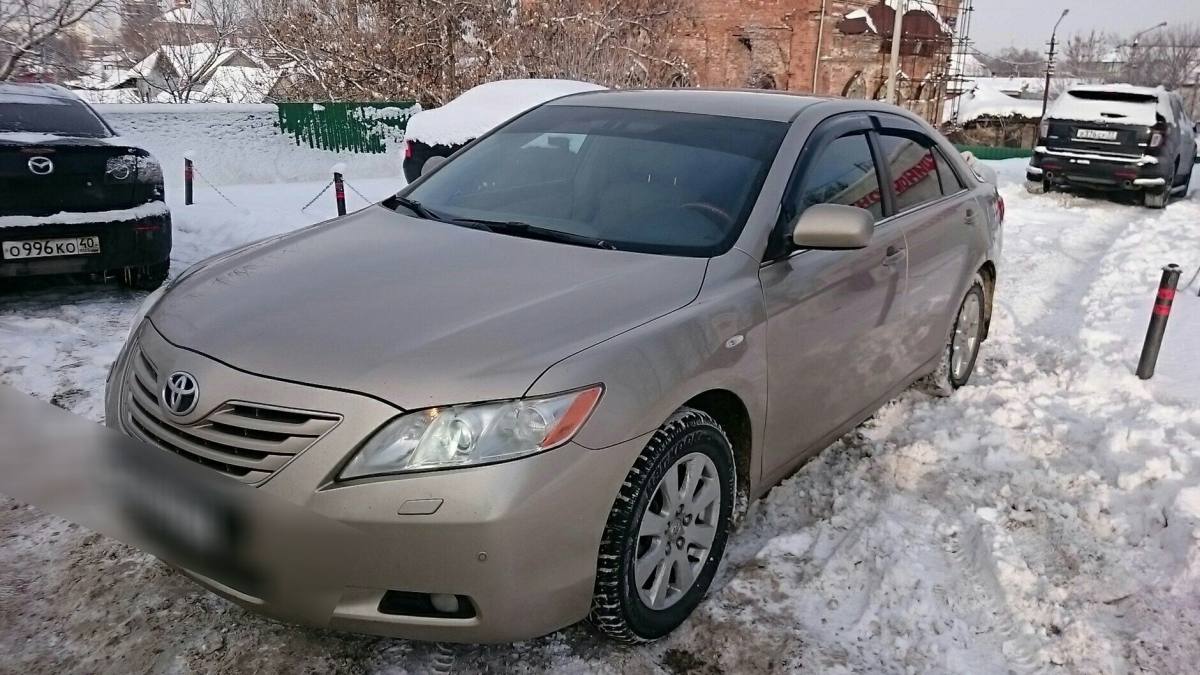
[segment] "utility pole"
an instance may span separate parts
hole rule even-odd
[[[1049,45],[1048,57],[1045,70],[1045,84],[1044,89],[1041,116],[1044,121],[1048,105],[1048,101],[1051,85],[1051,80],[1054,70],[1054,61],[1056,53],[1056,33],[1061,21],[1069,14],[1069,9],[1064,9],[1061,14],[1058,20],[1054,25]]]
[[[903,16],[905,9],[906,0],[895,0],[895,13],[892,37],[890,60],[890,71],[888,75],[886,95],[887,102],[897,104],[896,93],[896,83],[898,78],[900,45],[903,29]]]
[[[1164,21],[1138,32],[1134,34],[1130,48],[1130,53],[1128,61],[1126,65],[1127,78],[1132,84],[1134,79],[1136,64],[1136,56],[1139,45],[1139,39],[1144,34],[1167,26],[1168,22]]]

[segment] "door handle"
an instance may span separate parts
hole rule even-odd
[[[882,263],[885,266],[891,266],[903,259],[906,254],[906,249],[899,247],[892,245],[894,246],[888,246],[885,252],[885,256]]]
[[[975,213],[974,209],[968,208],[965,214],[965,223],[969,226],[975,224]]]

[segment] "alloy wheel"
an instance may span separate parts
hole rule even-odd
[[[634,564],[634,579],[640,599],[648,608],[658,611],[665,610],[679,601],[693,586],[710,554],[717,530],[721,506],[721,487],[717,467],[706,454],[691,453],[678,459],[667,471],[656,487],[641,518]]]
[[[951,367],[951,376],[956,381],[963,381],[968,375],[973,363],[974,356],[980,342],[982,324],[980,299],[977,293],[969,293],[964,300],[956,320],[954,336],[952,342]]]

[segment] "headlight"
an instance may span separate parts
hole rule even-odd
[[[168,288],[169,284],[165,284],[148,295],[139,308],[135,315],[126,340],[126,345],[133,338],[134,334],[149,313],[160,300]]]
[[[164,180],[161,166],[152,156],[120,155],[107,159],[105,172],[108,179],[115,182],[160,183]]]
[[[341,472],[340,479],[491,463],[534,454],[560,446],[570,440],[584,424],[600,399],[603,389],[600,384],[586,389],[548,397],[513,400],[494,403],[436,408],[405,414],[384,425],[363,446]]]

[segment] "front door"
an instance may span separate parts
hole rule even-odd
[[[902,364],[900,332],[907,260],[903,233],[894,223],[880,222],[867,248],[856,250],[790,250],[776,242],[776,254],[759,272],[767,311],[768,411],[763,472],[773,478],[811,452],[819,449],[829,435],[859,415],[891,390]],[[814,131],[812,157],[802,156],[780,220],[783,231],[806,207],[823,202],[866,207],[881,221],[884,213],[876,164],[866,126],[841,120],[830,129]]]

